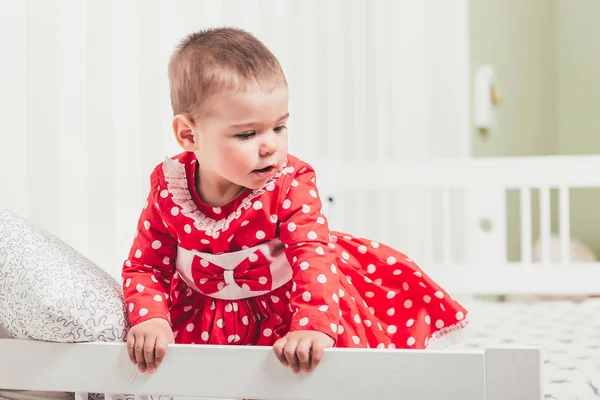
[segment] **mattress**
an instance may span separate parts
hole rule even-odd
[[[543,347],[543,369],[542,374],[544,399],[557,400],[600,400],[600,299],[589,299],[582,302],[556,301],[529,303],[511,303],[477,302],[466,304],[474,319],[474,328],[465,341],[453,348],[475,349],[493,345],[534,345]]]

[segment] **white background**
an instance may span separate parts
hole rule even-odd
[[[466,0],[325,0],[131,1],[33,0],[0,0],[0,206],[9,208],[54,233],[117,277],[133,237],[136,221],[148,187],[150,170],[166,157],[179,152],[172,137],[166,66],[175,44],[187,33],[212,26],[231,25],[247,29],[267,44],[281,62],[290,84],[291,152],[308,161],[370,159],[420,159],[469,156],[468,36]]]

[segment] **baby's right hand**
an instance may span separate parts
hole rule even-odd
[[[131,328],[127,337],[127,349],[129,357],[132,363],[137,365],[140,372],[146,372],[153,373],[161,363],[166,353],[168,344],[174,343],[174,334],[168,321],[161,318],[154,318],[143,322]]]

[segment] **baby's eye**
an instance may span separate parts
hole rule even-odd
[[[288,126],[283,125],[281,126],[277,126],[279,127],[274,128],[274,131],[278,133],[288,128],[286,127]]]
[[[242,140],[246,140],[249,139],[255,135],[255,132],[247,132],[245,133],[237,134],[236,137]]]

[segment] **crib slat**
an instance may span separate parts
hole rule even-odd
[[[388,244],[395,245],[392,241],[395,231],[392,220],[390,217],[390,209],[392,202],[393,191],[386,189],[382,189],[376,197],[377,199],[375,204],[377,208],[373,215],[376,220],[372,222],[374,223],[375,231],[379,233],[379,237],[374,236],[375,239]]]
[[[368,225],[369,213],[365,212],[353,212],[353,218],[356,224],[354,228],[347,233],[349,233],[358,236],[370,236],[368,233]],[[369,192],[361,192],[354,193],[355,199],[355,210],[368,210],[369,204]]]
[[[521,230],[521,262],[528,263],[532,261],[532,221],[531,198],[531,189],[528,187],[522,187],[520,190]]]
[[[411,230],[409,223],[410,217],[408,189],[404,187],[400,192],[400,197],[399,197],[397,205],[400,211],[399,216],[399,225],[401,228],[401,240],[400,245],[403,251],[410,254],[409,246],[410,242]]]
[[[559,188],[559,210],[560,232],[561,261],[564,264],[569,263],[571,258],[570,251],[570,202],[569,189],[566,185]]]
[[[450,264],[452,260],[451,259],[451,218],[450,193],[450,189],[444,188],[442,192],[443,234],[443,255],[442,264]]]
[[[418,192],[413,188],[405,192],[407,213],[406,226],[408,227],[408,231],[406,247],[406,253],[411,257],[417,257],[419,235],[421,231],[419,226],[419,222],[417,216],[419,209],[417,201]]]
[[[435,259],[434,250],[433,225],[433,215],[432,198],[433,194],[431,189],[426,189],[425,192],[424,228],[425,244],[425,255],[424,259],[427,265],[432,265]]]
[[[543,264],[551,262],[550,247],[551,225],[550,190],[548,186],[542,186],[540,189],[540,236],[541,254],[540,259]]]

